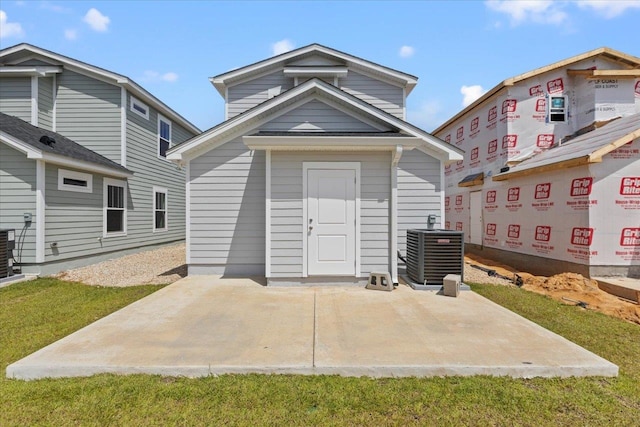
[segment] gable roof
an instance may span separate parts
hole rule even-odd
[[[86,170],[91,170],[113,176],[127,177],[133,175],[131,171],[119,164],[73,141],[58,133],[34,126],[16,117],[0,113],[0,139],[14,148],[27,154],[27,158],[40,159],[55,163]]]
[[[15,63],[23,60],[25,56],[29,58],[34,57],[46,58],[51,61],[62,63],[64,67],[76,72],[125,88],[134,95],[154,106],[160,112],[167,117],[178,123],[194,134],[201,133],[200,129],[176,112],[138,84],[128,77],[45,49],[26,43],[22,43],[17,45],[0,50],[0,69],[5,68],[6,70],[17,69]]]
[[[640,112],[623,118],[617,119],[602,127],[577,137],[564,144],[542,152],[520,163],[503,173],[494,176],[493,180],[497,181],[544,172],[561,168],[571,167],[600,162],[605,155],[618,148],[640,137]]]
[[[250,109],[208,130],[201,134],[170,149],[167,154],[167,159],[179,162],[190,159],[225,143],[236,137],[245,135],[249,131],[274,118],[278,112],[282,114],[287,111],[305,103],[312,99],[319,99],[344,105],[371,119],[385,124],[407,135],[419,138],[423,141],[422,146],[418,148],[445,161],[462,160],[463,151],[439,139],[419,128],[319,79],[314,78]],[[317,136],[322,136],[324,132],[318,132]]]
[[[640,58],[606,47],[602,47],[541,67],[533,70],[507,79],[498,84],[475,101],[434,130],[433,133],[436,134],[440,132],[457,120],[481,104],[506,87],[512,86],[519,82],[566,66],[581,61],[599,56],[619,63],[629,69],[635,69],[640,70]]]
[[[371,75],[383,77],[406,89],[406,96],[410,93],[416,85],[418,78],[414,76],[331,48],[315,43],[245,66],[210,78],[211,82],[221,95],[225,97],[225,89],[237,82],[242,81],[253,75],[260,75],[269,70],[281,69],[289,62],[316,54],[344,61],[348,67],[364,71]]]

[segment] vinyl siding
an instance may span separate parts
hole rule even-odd
[[[389,206],[390,184],[390,159],[388,153],[327,153],[321,152],[287,153],[273,152],[272,156],[271,217],[271,277],[301,277],[303,268],[303,249],[302,244],[303,236],[302,219],[303,211],[303,162],[318,161],[336,162],[340,161],[361,162],[360,194],[361,200],[361,276],[367,276],[371,271],[380,270],[387,271],[389,258]]]
[[[121,114],[120,110],[121,96],[121,88],[65,69],[65,71],[57,76],[57,95],[56,118],[57,132],[116,162],[120,163],[121,151],[120,145],[121,137]]]
[[[53,77],[38,78],[38,126],[44,129],[53,130]]]
[[[262,126],[260,130],[277,131],[289,131],[293,130],[298,131],[350,131],[354,132],[361,131],[377,131],[377,129],[361,121],[354,117],[336,109],[318,100],[313,100],[288,113],[277,118]]]
[[[398,166],[398,201],[397,205],[398,219],[398,249],[402,254],[406,254],[406,230],[417,228],[422,229],[427,228],[427,218],[430,213],[436,215],[436,223],[434,228],[441,228],[444,220],[441,216],[442,203],[441,198],[442,187],[440,181],[440,161],[416,149],[406,153],[401,159]]]
[[[395,86],[349,70],[347,76],[339,80],[339,85],[341,89],[360,99],[397,117],[403,119],[403,88]]]
[[[293,87],[293,78],[285,78],[281,69],[279,71],[266,75],[251,80],[228,88],[227,108],[228,114],[228,118],[231,118],[267,100],[268,100],[268,90],[276,87],[280,87],[280,94]]]
[[[190,202],[190,243],[191,265],[203,265],[218,266],[227,274],[231,272],[253,271],[255,265],[264,267],[265,255],[265,151],[250,151],[239,137],[191,161],[190,166],[191,197]]]
[[[93,255],[103,252],[117,250],[118,246],[114,240],[108,238],[102,239],[103,233],[103,177],[97,174],[92,174],[92,193],[88,193],[58,190],[58,169],[73,170],[69,168],[59,167],[48,163],[45,168],[45,175],[46,179],[45,188],[46,215],[45,236],[45,262],[58,261],[65,259]],[[58,243],[55,249],[50,246],[54,242]],[[83,173],[89,173],[81,170],[74,170]],[[131,208],[129,202],[127,208]]]
[[[31,121],[31,77],[2,77],[0,80],[0,112],[17,117],[30,123]]]
[[[158,116],[157,111],[150,107],[149,120],[129,110],[130,103],[127,99],[127,168],[134,171],[134,176],[128,179],[130,197],[134,208],[129,214],[127,239],[122,238],[122,244],[128,246],[144,244],[155,244],[183,239],[185,235],[185,172],[173,163],[158,156]],[[154,223],[153,212],[154,207],[153,190],[154,186],[166,188],[168,192],[168,208],[167,212],[168,230],[153,232]],[[193,135],[173,121],[171,138],[174,145],[184,141]]]
[[[26,155],[11,148],[3,143],[0,143],[0,228],[15,229],[17,249],[21,249],[21,259],[17,251],[14,251],[14,256],[23,262],[35,262],[36,212],[36,161],[27,159]],[[28,212],[34,216],[31,223],[26,229],[23,215]],[[19,236],[24,242],[21,248],[18,244]]]

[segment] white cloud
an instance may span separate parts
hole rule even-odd
[[[8,22],[8,18],[6,13],[2,10],[0,10],[0,39],[8,38],[13,37],[20,37],[24,36],[24,31],[20,23],[14,22]]]
[[[272,52],[274,56],[293,50],[295,46],[294,45],[289,39],[284,39],[272,44]]]
[[[170,82],[174,82],[178,80],[178,74],[173,72],[167,72],[161,76],[161,79],[164,81]]]
[[[400,48],[399,52],[399,56],[403,58],[408,58],[413,56],[415,52],[415,49],[410,46],[404,45]]]
[[[460,92],[463,96],[462,107],[466,107],[482,96],[487,91],[481,87],[483,86],[478,85],[474,85],[470,86],[463,85],[460,90]]]
[[[69,8],[64,7],[59,5],[56,5],[48,1],[42,1],[40,5],[40,8],[58,13],[70,13],[72,10]]]
[[[110,18],[102,14],[101,12],[94,8],[91,8],[86,14],[82,20],[89,25],[94,31],[103,32],[107,31],[110,23]]]
[[[512,26],[516,26],[529,21],[541,24],[560,24],[566,21],[569,16],[563,11],[564,3],[555,2],[551,0],[524,0],[520,1],[500,0],[486,0],[485,5],[491,10],[508,15]]]
[[[173,82],[177,81],[179,77],[177,73],[173,72],[160,73],[156,71],[150,70],[146,70],[143,77],[140,80],[144,82],[151,82],[149,83],[157,82]]]
[[[407,109],[407,120],[412,123],[425,130],[430,131],[436,128],[436,127],[444,122],[444,118],[441,117],[442,113],[442,107],[438,101],[434,100],[426,100],[419,105],[417,109]]]
[[[592,9],[592,10],[606,19],[611,19],[624,13],[628,9],[640,9],[640,0],[618,0],[614,1],[608,0],[609,1],[601,0],[578,0],[576,2],[579,7],[585,9]]]
[[[64,31],[64,35],[65,39],[70,40],[76,40],[77,38],[77,30],[73,29],[65,29]]]

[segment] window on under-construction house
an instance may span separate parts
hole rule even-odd
[[[549,96],[547,104],[547,121],[550,123],[566,123],[568,120],[568,96]]]

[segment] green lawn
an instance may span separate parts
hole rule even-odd
[[[252,425],[534,425],[638,425],[640,410],[640,327],[590,311],[560,304],[548,298],[519,289],[486,285],[472,285],[475,291],[608,359],[620,366],[619,378],[523,379],[473,377],[380,379],[275,375],[231,375],[194,379],[142,375],[130,376],[100,375],[89,378],[24,381],[4,379],[6,365],[93,321],[160,288],[156,286],[129,288],[99,288],[45,279],[0,288],[0,425]]]

